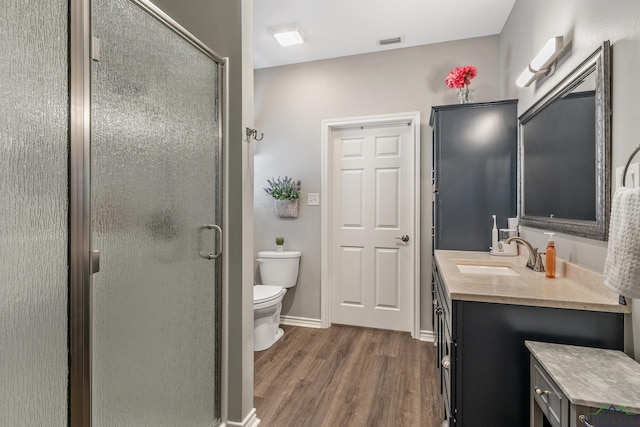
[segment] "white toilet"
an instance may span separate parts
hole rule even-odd
[[[282,301],[287,288],[295,286],[297,282],[299,263],[301,252],[297,251],[262,251],[257,254],[262,283],[254,286],[253,294],[254,298],[254,351],[262,351],[272,346],[284,333],[279,326]]]

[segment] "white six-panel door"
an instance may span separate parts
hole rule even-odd
[[[329,252],[332,273],[331,314],[333,323],[406,331],[411,331],[413,326],[413,292],[415,237],[414,223],[415,199],[414,142],[412,138],[412,127],[406,124],[337,130],[332,131],[330,168],[331,181],[329,210],[331,217],[331,246]]]

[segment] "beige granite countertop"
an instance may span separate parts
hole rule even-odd
[[[435,250],[435,258],[447,292],[450,299],[455,300],[485,302],[581,310],[626,313],[631,313],[631,301],[627,298],[627,305],[619,305],[618,296],[603,285],[602,275],[584,268],[558,260],[558,277],[548,280],[543,273],[534,272],[525,267],[527,257],[523,255],[516,257],[501,257],[493,256],[486,252]],[[487,274],[478,274],[462,273],[456,266],[461,263],[487,265],[510,266],[519,276],[502,276]]]
[[[528,341],[524,342],[530,352],[553,378],[562,391],[573,404],[597,408],[610,405],[623,406],[626,410],[636,414],[640,412],[640,365],[621,351]]]

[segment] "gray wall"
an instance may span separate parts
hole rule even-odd
[[[430,179],[432,135],[428,124],[431,105],[457,103],[456,91],[445,87],[444,78],[453,67],[468,64],[477,65],[479,73],[472,83],[478,101],[497,100],[500,93],[498,86],[499,40],[496,36],[353,56],[294,65],[255,70],[255,126],[266,135],[255,147],[255,250],[273,249],[275,236],[285,236],[287,249],[303,251],[298,286],[289,290],[283,302],[283,315],[320,319],[320,207],[306,205],[306,193],[320,191],[321,120],[326,119],[411,111],[421,111],[422,170],[421,175],[423,193],[422,208],[422,330],[431,330],[431,243],[430,239],[431,207]],[[274,215],[272,199],[262,190],[267,178],[280,175],[302,180],[303,202],[299,219],[292,220],[280,219]]]
[[[227,160],[227,213],[226,236],[234,236],[226,241],[226,282],[225,337],[228,343],[229,356],[224,359],[223,373],[228,392],[223,398],[223,417],[227,418],[235,425],[241,425],[253,408],[253,327],[252,290],[253,276],[251,266],[253,247],[253,181],[252,170],[253,148],[244,142],[244,128],[253,124],[252,26],[252,0],[220,0],[205,2],[201,0],[154,0],[155,4],[220,55],[228,58],[229,81],[226,154]]]
[[[442,84],[442,80],[452,66],[469,63],[478,66],[480,74],[474,81],[478,101],[519,98],[519,113],[523,112],[608,38],[613,44],[613,167],[622,166],[639,140],[640,123],[635,94],[640,91],[640,80],[633,75],[640,66],[640,3],[635,0],[619,0],[604,2],[597,0],[518,0],[500,36],[468,40],[275,68],[257,70],[255,74],[255,100],[256,126],[267,135],[256,151],[255,166],[256,187],[255,200],[255,249],[270,249],[275,235],[285,235],[289,248],[303,250],[299,287],[285,297],[283,314],[319,319],[320,226],[319,208],[303,206],[300,219],[293,221],[277,220],[273,214],[270,201],[260,188],[268,177],[288,174],[303,180],[303,192],[320,192],[320,119],[415,110],[422,112],[423,188],[428,188],[428,169],[431,162],[431,134],[427,124],[430,105],[456,103],[454,93]],[[563,35],[571,45],[570,51],[560,60],[556,74],[523,90],[514,85],[516,77],[545,42],[554,35]],[[557,256],[602,272],[608,244],[603,242],[558,234],[556,240]],[[423,231],[423,268],[422,280],[423,298],[422,329],[431,329],[428,299],[430,242]],[[640,359],[640,304],[636,304],[633,316],[627,318],[627,351]],[[539,247],[544,247],[547,241],[541,230],[523,229],[523,235]],[[430,224],[429,192],[423,200],[422,225]]]
[[[499,86],[501,95],[520,99],[518,110],[522,113],[586,58],[606,39],[612,42],[612,67],[613,71],[612,96],[612,163],[613,169],[624,165],[629,155],[640,141],[640,113],[635,95],[640,91],[640,81],[637,77],[637,71],[640,67],[640,3],[636,0],[611,0],[606,2],[599,0],[518,0],[500,36],[500,63]],[[530,60],[550,37],[563,34],[566,43],[571,43],[570,53],[562,58],[554,75],[528,88],[519,89],[514,81]],[[598,271],[603,272],[607,249],[607,243],[568,236],[558,235],[555,240],[558,256]],[[635,358],[640,361],[640,302],[636,300],[633,315],[627,318],[627,330],[626,345],[628,354],[635,350]],[[546,246],[546,239],[541,230],[528,229],[523,232],[524,236],[540,247]],[[612,182],[615,187],[615,175],[612,171]]]

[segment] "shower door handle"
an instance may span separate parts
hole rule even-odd
[[[211,260],[219,258],[222,253],[222,245],[223,233],[221,227],[215,224],[207,224],[199,227],[199,235],[204,230],[213,230],[217,233],[216,246],[216,252],[208,254],[204,253],[200,248],[199,255],[203,258]],[[201,248],[202,242],[200,238],[200,246]]]

